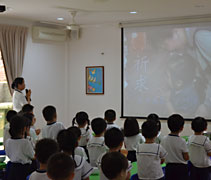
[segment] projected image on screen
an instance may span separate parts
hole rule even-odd
[[[179,113],[188,118],[192,118],[199,115],[211,119],[211,25],[206,24],[202,26],[200,25],[182,27],[177,25],[167,26],[146,27],[134,28],[124,28],[124,38],[123,42],[124,50],[123,64],[124,64],[123,71],[124,75],[123,78],[124,82],[123,86],[123,116],[128,116],[145,117],[152,113],[156,113],[161,117],[167,117],[174,113]]]

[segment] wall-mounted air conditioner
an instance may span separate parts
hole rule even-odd
[[[41,40],[54,41],[58,41],[63,42],[61,41],[66,41],[68,36],[67,35],[67,31],[63,29],[50,28],[46,27],[37,26],[33,26],[32,29],[32,39],[35,40]]]

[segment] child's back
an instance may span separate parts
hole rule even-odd
[[[88,180],[93,170],[93,169],[89,163],[87,162],[85,158],[77,155],[74,155],[75,149],[77,145],[77,139],[76,137],[71,131],[67,130],[64,130],[60,131],[57,137],[57,141],[61,150],[65,153],[72,157],[75,162],[76,167],[75,168],[75,173],[74,180],[85,179],[83,180]]]
[[[143,123],[142,128],[142,132],[145,138],[146,138],[146,142],[142,144],[139,144],[137,150],[137,159],[138,171],[138,175],[139,179],[152,179],[156,180],[165,178],[161,167],[161,163],[163,163],[165,158],[167,154],[166,150],[160,145],[155,143],[155,139],[158,133],[158,127],[157,127],[155,122],[153,121],[147,121]]]
[[[124,133],[125,137],[124,140],[125,146],[128,152],[127,158],[132,162],[138,161],[137,160],[136,155],[137,147],[139,144],[144,143],[145,140],[143,136],[141,135],[139,126],[138,121],[134,118],[127,118],[124,123]]]
[[[50,138],[56,140],[57,136],[59,132],[60,131],[66,128],[64,127],[63,123],[59,122],[57,122],[57,117],[56,108],[52,106],[47,106],[43,109],[42,113],[43,112],[44,119],[47,121],[47,125],[42,129],[42,138]]]
[[[187,149],[186,141],[180,137],[176,135],[168,134],[170,135],[165,136],[162,141],[161,144],[166,150],[168,153],[167,157],[166,158],[166,163],[178,163],[187,164],[187,160],[186,162],[183,157],[183,152],[188,152],[188,147]]]
[[[23,164],[31,164],[34,157],[34,151],[32,146],[29,140],[27,139],[8,139],[6,143],[5,149],[6,153],[9,158],[11,162],[15,163],[17,162]]]
[[[84,147],[84,148],[87,152],[86,147],[88,142],[91,137],[91,131],[89,129],[89,123],[90,123],[88,115],[86,112],[80,111],[82,112],[78,112],[73,120],[72,125],[74,126],[76,122],[81,131],[81,137],[79,141],[79,146]]]
[[[36,167],[33,167],[32,160],[34,157],[34,152],[33,147],[31,143],[28,139],[24,139],[25,132],[26,128],[26,119],[23,119],[25,118],[20,116],[16,116],[11,119],[10,125],[10,129],[9,131],[11,135],[11,139],[7,139],[5,147],[6,154],[9,158],[11,162],[11,163],[9,171],[9,175],[8,180],[23,179],[25,179],[32,171],[36,169]]]
[[[105,111],[104,115],[104,119],[105,119],[107,123],[107,127],[106,130],[108,130],[112,128],[116,128],[120,129],[119,126],[114,123],[114,122],[116,119],[116,112],[114,110],[110,109],[106,111]]]
[[[211,160],[209,155],[208,157],[208,153],[211,153],[211,142],[208,137],[207,137],[203,135],[192,135],[189,139],[189,143],[188,141],[189,146],[189,150],[190,160],[192,164],[196,167],[201,168],[211,167]]]
[[[97,167],[97,160],[99,156],[106,152],[106,148],[104,140],[104,137],[92,137],[88,143],[87,147],[89,154],[90,159],[90,163],[93,167]]]
[[[107,124],[106,123],[104,119],[100,118],[95,118],[91,123],[92,129],[95,134],[89,141],[87,147],[89,154],[90,159],[90,163],[93,167],[97,167],[97,160],[100,155],[106,152],[106,148],[104,140],[104,133],[106,129]]]
[[[92,137],[91,132],[89,129],[84,128],[80,128],[81,132],[81,138],[79,142],[79,146],[84,147],[86,147],[88,142],[91,137]]]
[[[211,178],[211,158],[210,160],[211,152],[211,142],[208,137],[204,136],[203,133],[207,128],[207,122],[204,118],[200,117],[196,117],[192,122],[191,125],[194,132],[194,136],[193,134],[189,139],[188,146],[189,144],[189,151],[191,166],[190,170],[190,174],[191,180],[210,180]]]
[[[120,152],[121,149],[124,141],[124,136],[122,132],[117,128],[113,128],[108,130],[105,132],[105,145],[109,148],[109,152]],[[100,180],[108,180],[104,174],[101,168],[102,159],[106,153],[102,153],[104,154],[100,155],[97,161],[98,168],[100,169]],[[131,174],[130,173],[130,171],[132,167],[131,163],[128,163],[127,173]]]
[[[179,133],[183,130],[184,124],[184,120],[182,116],[175,114],[168,118],[168,126],[171,132],[170,134],[162,139],[161,145],[165,148],[168,153],[167,157],[166,158],[166,165],[167,163],[166,170],[165,179],[168,180],[183,180],[188,179],[188,170],[187,161],[189,160],[187,144],[186,144],[185,140],[179,137]]]
[[[39,169],[38,169],[30,175],[30,180],[49,180],[48,176],[47,175],[47,163],[50,157],[55,154],[59,152],[59,148],[57,143],[54,140],[50,139],[43,139],[39,141],[38,141],[35,147],[35,154],[36,158],[39,163],[40,166]]]
[[[11,136],[9,132],[10,126],[10,122],[11,118],[15,116],[16,114],[17,116],[17,112],[13,110],[12,110],[8,111],[8,112],[6,116],[6,118],[8,122],[4,127],[4,132],[3,143],[5,147],[7,139],[9,139]]]
[[[42,138],[48,138],[56,140],[57,136],[59,132],[60,131],[66,128],[64,127],[63,123],[59,122],[54,122],[56,123],[48,124],[44,127],[43,126],[42,133]]]

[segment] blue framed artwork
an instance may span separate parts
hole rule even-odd
[[[87,67],[86,68],[86,94],[88,94],[99,95],[104,94],[104,66],[89,66]]]

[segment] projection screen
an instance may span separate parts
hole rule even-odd
[[[165,118],[169,117],[172,113],[178,113],[187,118],[191,119],[197,116],[202,116],[208,119],[211,119],[211,23],[196,23],[198,24],[175,25],[167,25],[143,27],[127,27],[122,29],[122,117],[146,117],[151,113],[157,113],[160,117]]]

